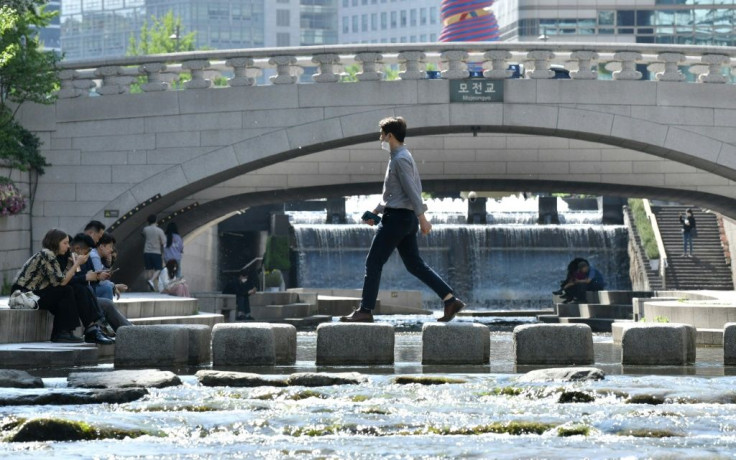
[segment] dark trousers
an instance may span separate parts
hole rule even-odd
[[[362,293],[361,308],[370,310],[374,309],[380,285],[380,280],[383,266],[395,249],[398,249],[400,257],[408,271],[429,287],[441,298],[452,292],[452,288],[420,258],[417,242],[417,234],[419,227],[418,220],[413,211],[392,209],[387,208],[384,213],[382,221],[373,239],[369,253],[366,260],[366,268]]]
[[[243,313],[250,316],[250,311],[249,299],[248,295],[236,295],[236,299],[237,311],[239,313]]]
[[[591,283],[579,283],[572,286],[566,290],[566,297],[574,299],[583,302],[587,301],[586,291],[598,291],[602,290],[604,286],[602,286],[594,281],[589,282]]]
[[[39,308],[50,312],[53,316],[53,330],[52,334],[64,332],[73,330],[79,326],[79,316],[73,288],[69,285],[64,286],[52,286],[35,292],[40,298],[39,303]]]
[[[104,314],[104,316],[114,331],[117,331],[119,327],[126,326],[131,326],[132,324],[116,307],[113,301],[105,298],[97,298],[97,302]]]

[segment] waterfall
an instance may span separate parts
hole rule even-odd
[[[627,247],[628,235],[625,227],[595,224],[542,225],[463,225],[437,224],[429,235],[418,237],[420,253],[427,263],[454,288],[457,294],[468,301],[470,308],[498,309],[537,308],[551,306],[551,292],[559,288],[559,283],[565,276],[568,262],[576,257],[586,258],[604,274],[608,289],[630,289]],[[358,289],[362,287],[365,261],[375,228],[364,225],[297,225],[295,229],[298,255],[298,284],[303,287],[324,287]],[[391,290],[421,290],[426,307],[436,309],[441,306],[435,294],[405,270],[396,251],[384,267],[380,289]]]

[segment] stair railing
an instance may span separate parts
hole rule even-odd
[[[659,273],[662,283],[663,288],[666,289],[666,269],[668,265],[667,254],[664,247],[656,217],[651,208],[650,201],[647,199],[643,199],[643,206],[646,214],[651,224],[660,256]]]

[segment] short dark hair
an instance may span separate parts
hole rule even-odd
[[[383,119],[379,122],[379,126],[382,132],[387,134],[389,133],[393,135],[396,139],[398,141],[403,143],[406,135],[407,127],[405,119],[402,117],[388,117]]]
[[[116,244],[116,239],[110,233],[104,232],[98,241],[97,245],[110,244],[110,243],[115,244]]]
[[[61,241],[68,237],[68,234],[64,231],[56,228],[52,228],[47,232],[42,241],[42,247],[50,250],[54,252],[54,253],[58,252]]]
[[[73,238],[71,242],[72,246],[85,246],[89,248],[95,248],[96,246],[93,239],[88,235],[84,233],[77,233]]]
[[[147,221],[150,224],[156,223],[157,219],[157,215],[156,214],[152,214],[148,216]]]
[[[97,232],[106,230],[106,225],[99,221],[95,220],[92,220],[85,226],[84,231],[92,230],[92,229]]]

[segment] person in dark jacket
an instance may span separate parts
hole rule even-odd
[[[238,279],[228,284],[223,292],[225,294],[235,294],[237,307],[236,321],[253,321],[254,319],[251,315],[250,309],[249,296],[257,291],[255,283],[251,278],[247,270],[241,270],[239,273]]]
[[[578,264],[578,268],[574,275],[574,279],[572,283],[564,289],[571,299],[565,303],[571,302],[584,303],[587,301],[586,291],[599,291],[605,289],[605,282],[602,273],[593,267],[587,261],[583,261]]]
[[[683,244],[683,252],[682,257],[693,257],[693,237],[697,234],[696,222],[691,209],[689,208],[683,213],[679,213],[679,220],[682,226]],[[689,252],[687,251],[689,246]]]

